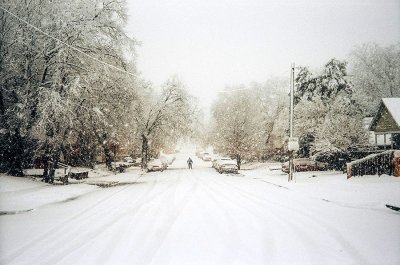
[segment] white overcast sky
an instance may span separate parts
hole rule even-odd
[[[219,91],[228,85],[248,84],[253,81],[262,82],[273,76],[289,76],[290,63],[294,61],[298,65],[306,65],[312,68],[319,68],[331,58],[345,59],[354,46],[367,42],[375,42],[385,45],[394,44],[400,42],[400,0],[394,0],[220,0],[128,0],[129,16],[128,29],[142,45],[137,49],[138,55],[137,66],[143,77],[157,85],[163,83],[169,76],[176,75],[185,83],[192,94],[198,97],[203,107],[208,107]]]

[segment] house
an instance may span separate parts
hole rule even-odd
[[[400,98],[382,98],[377,112],[373,118],[369,128],[370,131],[374,132],[375,138],[375,145],[378,145],[378,137],[383,134],[383,145],[386,149],[387,144],[390,143],[392,150],[394,143],[393,138],[393,134],[400,134]]]
[[[365,117],[363,120],[363,126],[368,134],[368,142],[371,146],[375,145],[376,146],[380,148],[378,149],[383,149],[390,148],[391,146],[391,134],[386,134],[386,143],[384,137],[384,135],[383,134],[379,134],[375,135],[375,133],[369,129],[371,124],[374,117]]]

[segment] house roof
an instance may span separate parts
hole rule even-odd
[[[400,126],[400,98],[382,98],[382,102],[383,102],[398,126]]]
[[[397,127],[400,128],[400,98],[382,98],[382,99],[377,112],[374,117],[369,127],[370,131],[375,131],[378,121],[382,116],[383,111],[386,109],[388,113],[389,113]]]

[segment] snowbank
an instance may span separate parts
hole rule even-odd
[[[104,167],[100,167],[89,171],[89,178],[80,180],[69,179],[69,185],[51,185],[40,181],[44,169],[26,169],[25,173],[27,177],[18,178],[5,175],[0,175],[0,212],[3,214],[10,214],[32,210],[50,204],[75,199],[88,193],[96,190],[100,187],[107,187],[121,185],[134,184],[143,173],[139,168],[128,168],[125,173],[114,173],[109,171]],[[77,172],[87,170],[87,168],[73,168],[71,172]],[[62,174],[63,169],[57,169],[56,174]]]
[[[31,178],[20,178],[3,175],[0,175],[0,210],[1,214],[11,214],[20,212],[33,210],[43,206],[68,200],[71,200],[95,190],[99,188],[97,186],[89,185],[52,185],[37,181]]]
[[[400,206],[400,178],[386,175],[381,175],[354,177],[348,180],[346,175],[338,171],[301,172],[294,173],[294,181],[288,183],[288,175],[279,170],[275,171],[269,171],[262,169],[257,170],[242,172],[245,176],[274,185],[283,187],[303,194],[308,197],[317,198],[328,202],[357,207],[373,207],[384,208],[386,204],[392,204]]]

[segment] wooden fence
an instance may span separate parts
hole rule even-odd
[[[390,150],[377,154],[370,155],[364,158],[347,163],[347,178],[350,178],[354,176],[373,175],[379,175],[385,174],[400,177],[400,171],[399,167],[400,161],[400,150]]]

